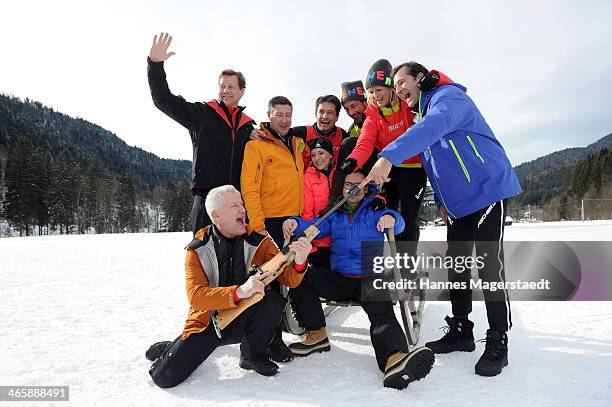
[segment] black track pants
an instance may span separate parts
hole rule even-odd
[[[505,282],[504,258],[503,247],[504,221],[506,212],[506,201],[499,201],[462,218],[452,219],[447,226],[447,233],[448,247],[447,256],[473,256],[472,252],[475,246],[477,256],[482,256],[484,266],[479,271],[479,277],[484,282]],[[506,332],[512,325],[509,299],[507,290],[501,289],[496,291],[484,290],[485,302],[490,329]],[[469,271],[459,272],[449,268],[448,273],[449,281],[466,283],[466,289],[449,290],[453,315],[457,317],[467,317],[472,310],[472,293],[469,283],[471,277]]]
[[[160,387],[165,388],[173,387],[185,381],[201,363],[205,361],[217,347],[229,344],[240,343],[241,356],[250,360],[268,360],[269,354],[267,347],[275,333],[281,318],[281,313],[285,305],[285,300],[275,290],[268,290],[262,300],[248,308],[235,320],[222,331],[222,338],[218,338],[211,323],[203,332],[191,334],[185,341],[178,336],[161,357],[154,362],[149,371],[154,383]]]
[[[329,300],[344,301],[360,301],[361,285],[361,278],[349,278],[325,268],[313,268],[306,273],[301,285],[289,291],[299,323],[308,330],[314,330],[326,326],[325,320],[319,296]],[[396,318],[393,309],[393,304],[389,302],[361,302],[361,306],[368,316],[370,323],[370,335],[372,344],[374,348],[378,366],[383,372],[389,356],[397,351],[408,352],[408,347],[405,335]]]

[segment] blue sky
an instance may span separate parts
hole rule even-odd
[[[416,2],[328,1],[291,2],[283,1],[190,1],[176,2],[60,1],[25,1],[5,3],[0,33],[5,40],[0,68],[0,92],[37,100],[69,115],[85,118],[112,131],[127,142],[166,158],[192,158],[188,132],[155,109],[150,98],[146,77],[146,57],[154,34],[164,30],[174,35],[173,49],[177,54],[165,64],[171,91],[193,101],[216,98],[218,73],[227,66],[243,71],[247,78],[247,91],[243,101],[249,115],[259,121],[264,120],[268,98],[285,94],[294,102],[294,125],[313,123],[315,97],[325,94],[340,94],[340,82],[364,78],[371,63],[385,57],[394,65],[415,59],[429,68],[441,70],[466,87],[506,149],[514,165],[566,147],[586,145],[612,132],[610,93],[612,89],[612,37],[608,22],[612,21],[612,3],[605,1],[459,1]],[[347,128],[351,121],[342,111],[340,124]]]

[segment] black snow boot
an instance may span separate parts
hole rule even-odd
[[[502,369],[508,365],[508,338],[507,333],[489,329],[486,334],[486,344],[484,352],[475,366],[475,373],[482,376],[495,376],[501,373]]]
[[[170,341],[160,341],[162,342],[157,342],[150,346],[148,350],[146,351],[145,356],[147,360],[153,361],[162,356],[166,349],[170,346],[172,342]]]
[[[432,350],[436,354],[448,353],[456,351],[471,352],[475,350],[475,346],[473,334],[473,323],[467,319],[459,319],[446,316],[445,319],[448,325],[445,329],[445,335],[439,340],[426,343],[425,346]]]
[[[273,361],[283,363],[291,361],[294,359],[294,356],[290,349],[284,344],[282,337],[282,331],[279,329],[269,345],[269,349],[270,357]]]
[[[241,355],[239,363],[240,367],[246,370],[254,370],[258,373],[264,376],[272,376],[278,373],[279,366],[271,360],[250,360],[246,359]]]

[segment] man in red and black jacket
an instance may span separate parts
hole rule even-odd
[[[301,138],[305,142],[305,147],[302,153],[305,170],[310,164],[310,151],[307,145],[313,140],[322,137],[330,141],[333,148],[333,155],[334,162],[338,162],[339,153],[342,141],[348,137],[348,133],[343,129],[336,126],[338,120],[341,107],[341,102],[335,95],[325,95],[317,98],[315,102],[315,116],[317,121],[312,125],[293,127],[291,130],[293,136]],[[257,139],[264,139],[265,135],[263,131],[259,129],[255,129],[252,133],[252,138]]]
[[[256,122],[243,113],[244,107],[237,106],[245,91],[245,79],[242,73],[228,69],[222,71],[219,77],[219,99],[206,102],[189,103],[180,96],[172,94],[168,86],[163,64],[175,52],[167,52],[173,38],[167,33],[161,33],[159,37],[155,35],[148,59],[148,79],[153,102],[158,109],[183,126],[189,131],[193,147],[192,179],[191,190],[194,196],[194,202],[191,214],[193,233],[212,223],[206,212],[204,206],[204,199],[210,190],[221,185],[230,184],[239,189],[242,164],[245,145]]]
[[[333,159],[337,163],[341,144],[343,140],[348,137],[348,133],[344,129],[335,126],[339,118],[341,106],[340,100],[335,95],[325,95],[317,98],[315,102],[315,114],[316,120],[313,125],[299,126],[292,129],[294,136],[302,138],[305,142],[306,147],[303,152],[303,157],[305,168],[309,167],[310,161],[310,151],[307,146],[313,140],[319,137],[327,138],[332,144],[333,148]]]

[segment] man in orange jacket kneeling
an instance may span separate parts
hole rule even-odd
[[[189,314],[182,334],[173,341],[157,342],[146,353],[147,359],[154,361],[149,372],[155,384],[163,388],[173,387],[185,381],[198,366],[207,359],[217,347],[228,344],[240,343],[240,367],[267,376],[275,375],[278,371],[278,365],[269,359],[269,346],[279,324],[285,301],[276,290],[270,290],[261,280],[269,274],[248,277],[248,272],[253,265],[261,266],[280,252],[270,237],[255,233],[246,223],[246,211],[239,191],[231,185],[225,185],[211,190],[206,197],[205,206],[213,224],[199,230],[187,248],[185,264],[187,297],[190,304]],[[307,257],[312,247],[305,237],[290,244],[289,249],[295,253],[295,259],[278,278],[279,282],[291,288],[299,286],[307,266]],[[263,299],[248,308],[222,331],[220,338],[210,320],[210,311],[236,308],[241,300],[257,293],[264,295]]]

